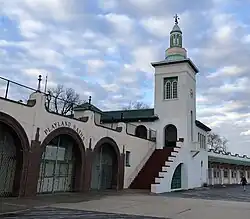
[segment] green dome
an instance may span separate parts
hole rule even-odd
[[[179,26],[177,25],[179,24],[175,24],[173,27],[171,32],[169,33],[171,34],[175,32],[178,32],[182,34],[182,32]]]

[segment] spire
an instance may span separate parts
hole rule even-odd
[[[170,33],[170,47],[180,47],[181,49],[182,45],[182,32],[179,26],[178,25],[178,20],[180,19],[177,14],[174,16],[175,22],[175,23],[173,27],[171,32]]]
[[[175,21],[175,24],[178,25],[178,20],[180,19],[176,13],[174,17]]]
[[[165,59],[169,60],[169,61],[185,59],[186,57],[186,51],[183,47],[182,49],[182,32],[178,24],[179,24],[179,19],[180,19],[176,13],[174,17],[174,25],[170,33],[170,46],[166,51],[166,55]]]

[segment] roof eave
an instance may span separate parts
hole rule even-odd
[[[197,73],[200,71],[198,69],[193,62],[189,59],[184,59],[182,60],[173,61],[169,61],[163,60],[165,61],[155,62],[151,63],[151,64],[153,67],[162,66],[174,64],[185,63],[185,62],[189,63],[189,64],[196,74]]]
[[[210,128],[198,120],[195,121],[196,126],[203,130],[207,132],[211,131],[211,128]]]

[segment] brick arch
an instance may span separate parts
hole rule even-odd
[[[82,191],[84,190],[85,170],[85,147],[83,142],[81,138],[78,134],[77,132],[70,128],[66,127],[61,127],[57,129],[48,134],[41,144],[40,149],[40,164],[42,160],[42,155],[46,147],[50,142],[52,140],[57,137],[61,135],[66,135],[71,137],[74,143],[74,147],[73,148],[76,161],[74,169],[74,181],[73,190],[76,191]],[[38,173],[36,179],[36,184],[37,184],[39,176],[39,171],[37,171]]]
[[[60,127],[48,134],[46,137],[43,141],[41,145],[41,147],[45,149],[45,148],[49,143],[52,140],[56,137],[62,135],[67,135],[71,137],[75,142],[81,152],[81,153],[85,154],[85,148],[84,144],[82,140],[78,134],[77,132],[70,128],[66,127]]]
[[[119,148],[117,144],[112,138],[108,137],[103,137],[105,138],[100,139],[96,144],[94,148],[94,153],[98,153],[98,152],[103,145],[107,144],[112,147],[112,148],[115,152],[119,163],[120,159],[120,152]]]
[[[114,170],[116,175],[115,179],[114,177],[116,189],[121,189],[123,188],[124,174],[124,157],[122,156],[121,155],[119,148],[117,144],[112,138],[108,137],[103,137],[105,138],[100,139],[96,144],[93,151],[94,155],[92,158],[92,163],[94,158],[96,154],[98,154],[101,148],[106,145],[109,145],[115,153],[116,157],[116,161],[114,166]]]
[[[13,187],[12,191],[14,196],[18,196],[22,194],[25,189],[25,185],[26,177],[25,168],[27,164],[28,158],[28,154],[30,150],[30,145],[29,140],[25,131],[21,124],[14,118],[6,113],[0,112],[0,123],[2,123],[9,127],[12,132],[14,138],[16,150],[16,167],[14,180]]]

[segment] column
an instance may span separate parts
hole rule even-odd
[[[214,185],[214,168],[211,168],[211,185]]]
[[[224,168],[220,167],[220,184],[223,185],[224,183]]]
[[[239,184],[240,182],[240,172],[239,167],[237,167],[236,172],[236,183]]]
[[[232,173],[231,166],[229,166],[228,173],[228,184],[232,184]]]

